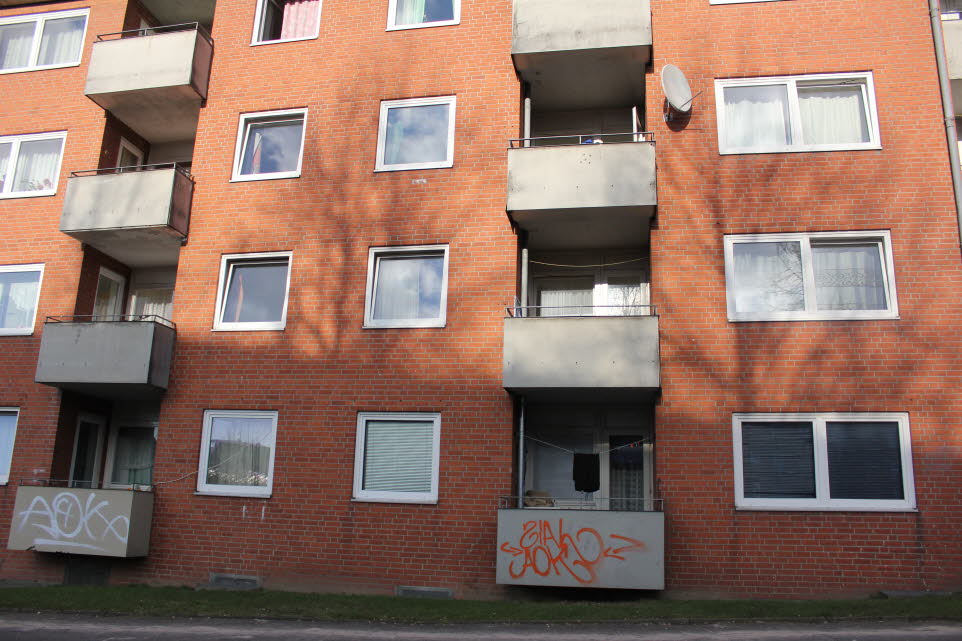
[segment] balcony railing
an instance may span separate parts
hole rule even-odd
[[[542,493],[529,491],[523,496],[503,496],[499,497],[498,509],[514,509],[519,508],[538,509],[595,510],[619,512],[664,512],[664,499],[629,497],[624,498],[610,497],[593,497],[590,493],[580,496],[561,497],[549,496]]]
[[[657,316],[655,305],[643,305],[627,304],[629,305],[583,306],[520,306],[506,307],[506,316],[510,318],[531,318],[535,317],[544,318],[576,317],[613,316]]]
[[[509,141],[509,149],[548,146],[567,146],[572,145],[635,142],[639,143],[655,141],[654,132],[632,132],[630,133],[578,134],[554,136],[544,136],[528,138],[514,139]]]

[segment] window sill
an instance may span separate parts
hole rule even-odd
[[[873,315],[866,315],[862,314],[852,315],[822,315],[814,314],[786,316],[782,317],[760,316],[756,317],[740,316],[728,316],[728,321],[732,323],[763,322],[798,322],[802,321],[813,322],[846,321],[869,321],[900,320],[900,316],[897,314]]]
[[[446,327],[446,322],[442,320],[443,321],[434,321],[427,323],[405,323],[401,322],[395,323],[375,323],[377,324],[365,323],[361,328],[374,330],[381,329],[407,329],[430,328],[438,328],[442,329]]]
[[[881,150],[882,146],[878,143],[868,143],[859,145],[833,145],[811,146],[799,146],[772,148],[749,148],[719,149],[719,155],[745,155],[764,154],[787,153],[807,153],[828,152],[851,151],[860,151]],[[767,1],[779,1],[777,0],[751,0],[752,2]]]
[[[317,40],[320,35],[316,33],[315,35],[297,38],[284,39],[264,41],[252,41],[249,45],[253,47],[258,46],[280,44],[295,42],[299,42],[311,40]]]
[[[914,506],[908,507],[879,507],[865,506],[861,507],[845,506],[827,506],[823,505],[819,506],[756,506],[736,505],[734,510],[742,512],[762,512],[766,511],[775,512],[879,512],[902,513],[916,513],[920,510]]]
[[[223,497],[244,498],[269,499],[272,497],[272,493],[264,494],[258,494],[235,492],[228,492],[224,491],[218,492],[196,490],[193,495],[198,496]]]
[[[425,505],[438,505],[438,499],[419,499],[397,498],[380,498],[352,497],[351,501],[358,503],[381,503],[402,504]]]
[[[0,194],[0,199],[11,199],[26,198],[39,197],[52,196],[56,195],[56,188],[52,190],[48,190],[27,192],[17,192],[5,194]]]
[[[446,161],[442,163],[430,163],[406,165],[386,166],[380,165],[376,166],[374,172],[379,173],[402,171],[420,170],[449,168],[453,167],[453,161]]]
[[[286,323],[285,325],[265,327],[224,327],[216,326],[211,329],[212,332],[242,332],[265,331],[284,331],[286,328]]]
[[[230,179],[229,183],[236,183],[257,181],[283,179],[298,178],[301,176],[301,171],[291,172],[251,175],[235,175]]]
[[[424,23],[405,25],[388,25],[386,29],[387,32],[408,30],[434,27],[451,26],[460,25],[460,19],[455,20],[431,22],[429,23]],[[759,0],[751,0],[755,2]]]
[[[15,330],[4,329],[0,328],[0,337],[9,336],[32,336],[34,333],[33,329]]]
[[[18,73],[22,73],[39,71],[75,67],[79,66],[81,62],[80,60],[75,62],[52,65],[6,69],[0,70],[0,75]]]

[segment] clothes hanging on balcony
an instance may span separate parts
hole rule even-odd
[[[600,456],[597,454],[583,454],[575,453],[573,456],[573,478],[576,491],[585,492],[594,492],[600,490]]]

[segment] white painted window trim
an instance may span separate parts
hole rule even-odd
[[[39,58],[40,48],[44,25],[47,20],[76,17],[89,15],[89,8],[46,13],[11,16],[0,19],[0,25],[35,22],[35,28],[28,65],[23,67],[0,70],[0,75],[5,74],[44,70],[79,66],[81,62],[83,51],[86,45],[86,36],[89,20],[85,20],[83,32],[75,61],[48,65],[42,65],[36,64]]]
[[[14,425],[14,431],[12,443],[7,464],[8,469],[12,466],[13,454],[16,442],[16,437],[19,421],[20,407],[0,407],[0,413],[13,413],[15,418]],[[9,473],[5,474],[0,474],[0,486],[7,485],[9,482]]]
[[[898,319],[899,315],[890,232],[886,230],[862,231],[729,235],[724,236],[724,255],[728,320],[734,322],[769,321],[854,320],[879,320]],[[887,310],[817,310],[816,303],[814,267],[811,255],[811,240],[820,240],[852,242],[861,241],[879,243],[881,250],[882,270],[885,286]],[[804,288],[805,310],[799,311],[746,312],[737,312],[735,307],[734,258],[734,244],[760,243],[800,242]]]
[[[12,144],[8,164],[6,180],[0,185],[0,199],[37,197],[55,195],[59,182],[67,132],[57,132],[4,136],[0,136],[0,144],[8,143]],[[54,183],[52,189],[16,192],[9,190],[13,187],[17,163],[19,156],[21,144],[25,142],[61,139],[61,148],[54,179]]]
[[[77,487],[73,484],[80,433],[79,427],[81,422],[95,423],[98,427],[93,467],[94,471],[91,481],[91,489],[103,484],[106,479],[100,479],[99,484],[97,475],[101,469],[103,449],[107,420],[103,415],[82,411],[77,413],[74,423],[74,435],[68,483],[70,487]]]
[[[388,19],[386,31],[392,31],[455,25],[460,24],[461,12],[461,0],[452,0],[454,17],[450,20],[437,21],[405,25],[397,25],[395,21],[397,12],[397,0],[389,0]]]
[[[375,172],[401,171],[408,170],[446,168],[452,167],[454,163],[454,144],[456,109],[456,95],[448,96],[382,101],[380,107]],[[448,128],[448,143],[446,159],[439,161],[385,165],[384,160],[384,155],[387,133],[387,120],[389,110],[393,108],[427,106],[434,106],[436,105],[447,105],[449,109]]]
[[[126,150],[137,158],[137,164],[132,166],[142,166],[144,163],[144,152],[124,137],[121,137],[119,145],[116,163],[116,167],[122,167],[121,160],[124,150]]]
[[[241,496],[259,498],[270,498],[272,492],[278,418],[278,411],[238,410],[205,410],[197,480],[197,493],[207,495],[230,496]],[[268,476],[267,485],[263,487],[255,486],[220,485],[210,484],[205,481],[208,466],[210,431],[213,419],[218,417],[239,418],[268,419],[272,420],[272,431],[269,445],[271,449],[268,467]]]
[[[830,511],[916,511],[914,476],[912,464],[911,437],[908,413],[754,413],[750,414],[733,414],[733,425],[735,500],[736,508],[741,510]],[[845,499],[831,499],[830,491],[827,448],[826,423],[835,421],[852,422],[889,422],[898,423],[904,500]],[[805,499],[744,498],[744,491],[742,437],[741,426],[742,422],[809,422],[813,424],[814,436],[816,499]]]
[[[440,449],[440,413],[416,413],[358,412],[354,475],[353,500],[361,502],[408,503],[417,504],[436,504],[438,500]],[[426,422],[430,421],[433,425],[433,437],[431,491],[425,493],[385,491],[366,491],[362,489],[365,464],[366,423],[373,420],[392,421]]]
[[[319,29],[323,7],[323,2],[319,3],[317,21],[313,35],[296,38],[281,39],[273,40],[258,40],[258,34],[260,33],[265,12],[265,4],[270,0],[257,0],[256,10],[254,18],[254,22],[251,41],[251,46],[257,46],[311,40],[319,38]]]
[[[295,178],[301,175],[305,142],[307,129],[307,119],[308,111],[305,107],[299,109],[246,113],[240,114],[238,128],[232,177],[230,182],[242,182],[290,178]],[[252,121],[268,122],[275,121],[296,120],[298,116],[302,121],[302,133],[296,170],[291,171],[256,174],[241,174],[241,167],[248,140],[248,130]]]
[[[100,277],[104,277],[120,285],[117,302],[115,301],[116,314],[109,314],[106,316],[119,316],[123,314],[124,304],[126,300],[125,294],[127,289],[127,278],[120,274],[101,265],[98,275],[98,285],[95,291],[94,303],[96,307],[97,294],[100,292]]]
[[[801,152],[810,152],[881,149],[880,135],[875,97],[873,72],[854,72],[850,73],[728,79],[715,79],[716,118],[717,122],[719,151],[720,155]],[[852,79],[854,85],[860,85],[862,89],[870,141],[863,143],[855,143],[808,145],[799,142],[788,145],[781,145],[770,147],[741,147],[727,148],[723,145],[726,138],[724,89],[734,87],[783,85],[787,87],[789,106],[789,116],[793,140],[799,141],[803,140],[797,85],[824,82],[835,83]]]
[[[292,268],[292,251],[278,252],[228,254],[222,255],[218,284],[213,331],[258,331],[285,330]],[[286,259],[288,267],[283,306],[281,320],[276,322],[226,322],[222,321],[227,290],[229,285],[228,278],[232,276],[231,266],[236,263],[278,262]]]
[[[709,5],[730,4],[754,3],[761,2],[765,2],[778,1],[780,0],[709,0]]]
[[[154,461],[156,461],[156,445],[158,437],[159,426],[156,421],[143,420],[127,421],[117,421],[115,417],[110,422],[109,433],[107,441],[106,459],[104,465],[102,487],[106,489],[123,489],[128,490],[136,488],[146,488],[150,486],[118,483],[113,483],[112,480],[118,434],[121,427],[153,430],[155,453]],[[151,486],[154,480],[152,467],[152,473]]]
[[[6,328],[0,327],[0,336],[28,336],[33,334],[36,322],[40,294],[42,286],[44,270],[44,263],[37,264],[13,265],[0,265],[0,273],[23,272],[29,272],[38,271],[37,295],[34,304],[33,313],[29,327],[23,328]]]
[[[448,292],[449,254],[449,245],[445,244],[438,245],[381,247],[373,247],[369,249],[369,253],[365,297],[364,328],[401,328],[446,327],[446,311]],[[403,254],[440,254],[443,259],[442,286],[440,304],[439,317],[430,319],[402,319],[378,320],[373,317],[375,295],[379,270],[377,269],[379,259],[385,256],[394,256]]]

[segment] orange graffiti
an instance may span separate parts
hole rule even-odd
[[[553,522],[546,520],[524,521],[519,540],[515,546],[505,541],[499,548],[514,557],[508,567],[511,578],[518,579],[531,572],[544,578],[552,574],[560,576],[567,574],[582,584],[589,585],[597,580],[597,568],[606,559],[625,561],[625,553],[645,550],[645,544],[635,539],[617,534],[608,534],[608,544],[605,539],[596,529],[588,527],[580,528],[573,534],[565,530],[563,519],[558,519],[557,528],[553,529]],[[590,550],[597,550],[593,555]]]

